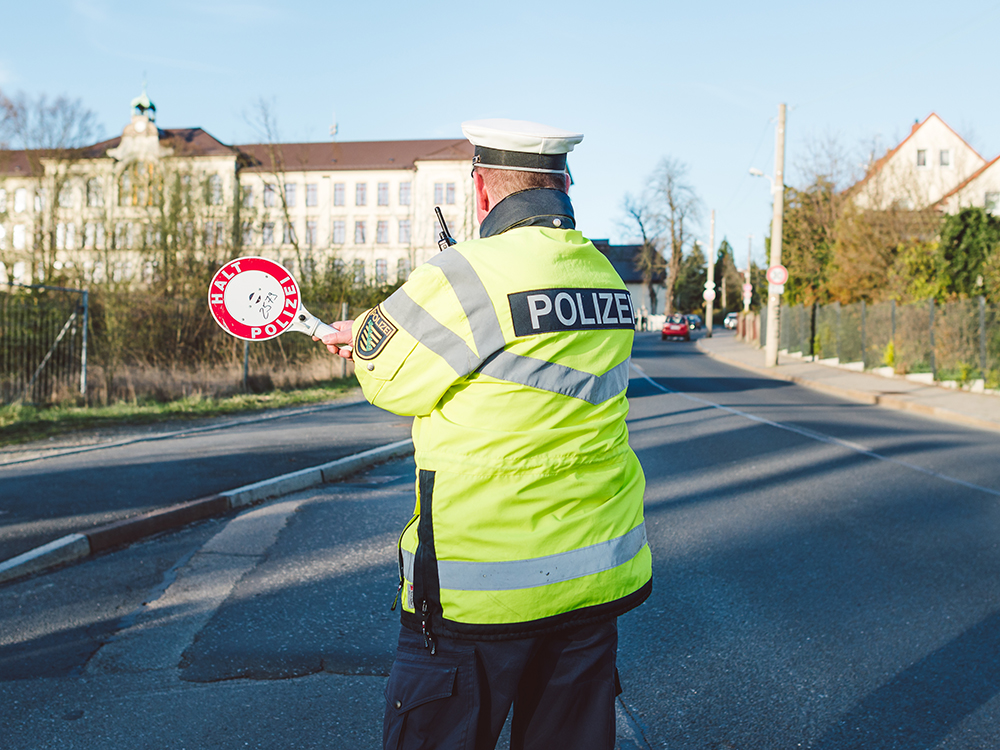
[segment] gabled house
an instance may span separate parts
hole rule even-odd
[[[1000,214],[1000,155],[976,171],[938,201],[936,206],[945,213],[954,214],[967,207],[980,207],[993,214]]]
[[[917,210],[933,206],[971,176],[986,165],[986,161],[935,113],[931,113],[924,121],[914,123],[908,136],[900,143],[871,165],[865,178],[848,190],[856,205],[861,209],[884,210],[895,207],[907,210]]]
[[[665,261],[660,257],[660,268],[652,276],[652,294],[643,277],[639,262],[642,245],[638,244],[624,245],[611,245],[608,239],[596,239],[591,242],[609,260],[624,282],[632,297],[636,312],[640,315],[643,308],[650,314],[662,314],[665,301]]]

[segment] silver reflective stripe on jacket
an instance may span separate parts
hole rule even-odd
[[[452,590],[481,591],[496,591],[532,588],[588,576],[609,570],[632,560],[647,543],[644,523],[620,537],[583,548],[532,559],[497,562],[437,561],[440,588]],[[414,554],[402,549],[405,580],[413,581]]]
[[[422,344],[443,358],[460,377],[476,371],[497,379],[581,399],[593,404],[601,403],[623,392],[628,386],[629,359],[625,360],[600,376],[562,365],[517,354],[503,350],[506,344],[498,317],[483,283],[468,260],[457,251],[447,250],[428,262],[440,269],[454,291],[469,322],[477,352],[473,351],[460,336],[439,322],[400,288],[383,303],[383,308],[399,325]]]

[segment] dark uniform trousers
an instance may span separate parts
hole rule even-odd
[[[618,636],[616,620],[580,626],[549,635],[515,640],[491,641],[459,640],[435,636],[436,654],[429,653],[422,635],[401,626],[396,659],[387,682],[383,741],[385,750],[493,750],[513,704],[510,750],[612,750],[615,743],[615,698],[621,691],[615,666]]]

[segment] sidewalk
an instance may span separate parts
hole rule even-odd
[[[779,354],[777,367],[765,368],[765,352],[739,340],[730,331],[717,331],[713,337],[696,339],[699,350],[718,360],[774,378],[793,382],[809,388],[851,400],[898,410],[908,411],[954,423],[1000,432],[1000,397],[917,383],[900,377],[887,378],[875,374],[854,371],[839,367],[804,361],[793,356]]]

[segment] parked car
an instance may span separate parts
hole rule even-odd
[[[687,317],[689,324],[690,330],[697,330],[702,328],[702,320],[700,316],[696,314],[689,314],[685,317]]]
[[[726,315],[723,322],[724,328],[729,329],[734,329],[737,327],[738,319],[738,313],[732,312]]]
[[[675,314],[668,317],[665,322],[661,332],[661,340],[674,339],[681,339],[685,341],[690,341],[690,331],[688,321],[686,316],[679,314]]]

